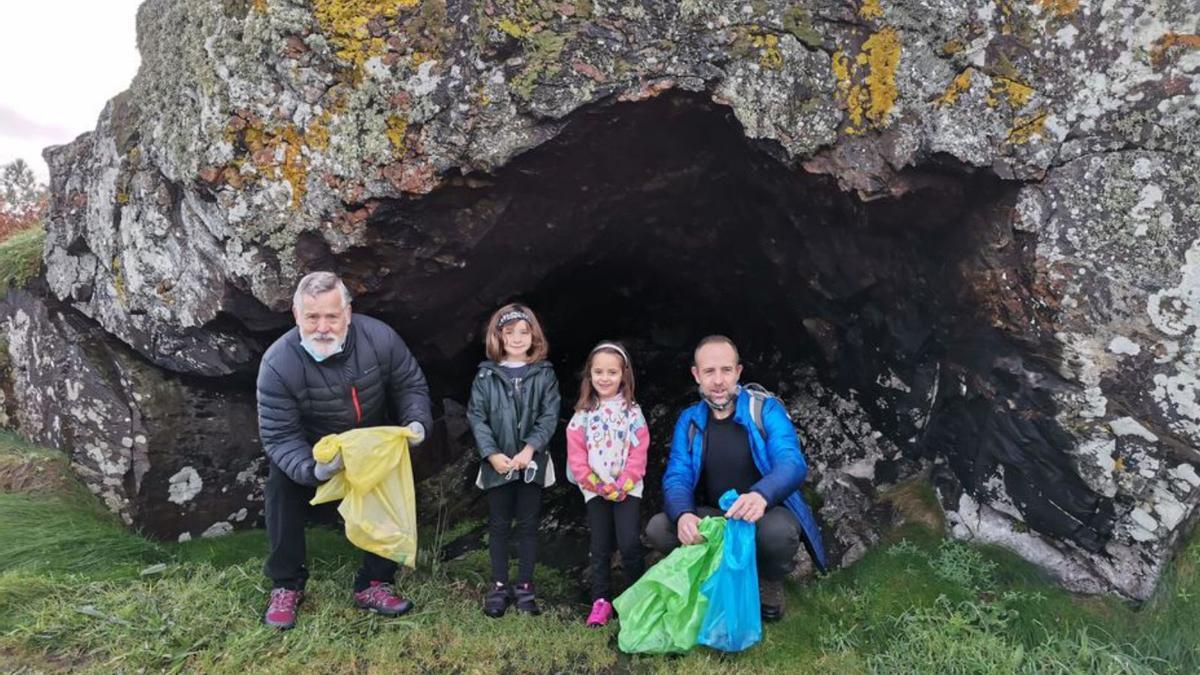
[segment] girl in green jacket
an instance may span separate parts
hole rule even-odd
[[[467,415],[482,460],[476,484],[487,492],[489,507],[489,549],[493,582],[485,598],[483,610],[490,617],[501,617],[512,603],[522,613],[539,614],[532,579],[536,557],[536,543],[542,489],[553,485],[556,476],[547,447],[557,425],[560,409],[560,397],[556,376],[546,358],[549,348],[537,317],[527,306],[515,303],[499,308],[488,321],[484,342],[488,359],[481,363],[473,383]],[[510,588],[508,570],[509,537],[515,519],[519,563],[517,583]]]

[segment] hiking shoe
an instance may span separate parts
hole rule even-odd
[[[537,615],[542,612],[536,601],[534,589],[532,582],[516,583],[515,590],[515,601],[516,609],[520,612],[532,615]]]
[[[612,616],[613,612],[613,604],[606,599],[600,598],[594,601],[591,611],[585,624],[589,627],[599,628],[605,626]]]
[[[785,595],[782,580],[768,581],[760,580],[760,596],[761,616],[764,621],[769,622],[779,621],[783,615],[785,600]]]
[[[304,597],[303,591],[281,588],[274,588],[271,592],[269,604],[263,618],[263,624],[285,630],[295,627],[298,608]]]
[[[386,616],[399,616],[411,610],[413,605],[410,601],[397,595],[389,583],[377,581],[371,581],[369,586],[365,589],[354,593],[354,601],[358,608],[368,610]]]
[[[513,601],[512,589],[505,584],[500,582],[496,582],[485,597],[483,610],[486,615],[493,618],[498,618],[503,616],[509,606]]]

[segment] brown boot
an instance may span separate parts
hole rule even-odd
[[[782,580],[770,581],[760,580],[760,603],[762,619],[767,622],[773,622],[778,621],[782,618],[785,604],[785,595]]]

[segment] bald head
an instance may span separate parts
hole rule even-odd
[[[693,357],[694,365],[698,363],[698,356],[702,349],[711,345],[726,345],[733,353],[735,363],[740,363],[740,355],[736,346],[731,339],[723,335],[714,334],[705,337],[699,342],[694,350]]]

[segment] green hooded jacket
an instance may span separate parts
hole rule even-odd
[[[544,360],[533,364],[518,385],[498,363],[489,360],[481,363],[473,383],[466,415],[471,427],[482,462],[476,484],[485,490],[524,478],[516,472],[510,479],[496,472],[485,458],[498,452],[513,457],[528,443],[535,449],[533,460],[538,466],[532,482],[547,488],[555,483],[554,468],[547,448],[559,420],[560,400],[557,379],[551,365]]]

